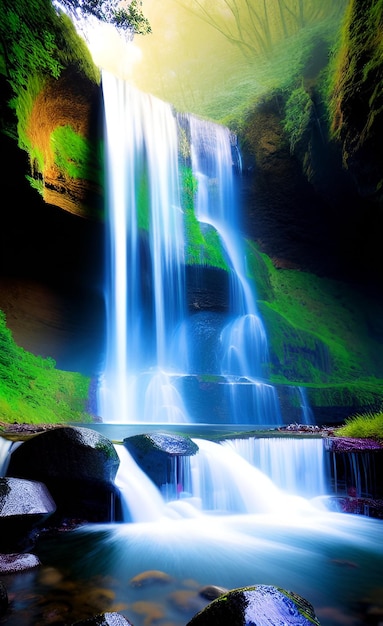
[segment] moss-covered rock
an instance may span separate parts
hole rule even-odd
[[[218,624],[222,626],[243,626],[262,625],[278,626],[282,623],[286,626],[309,626],[313,625],[320,626],[312,606],[308,601],[297,594],[277,587],[266,585],[257,585],[255,586],[232,590],[216,599],[190,620],[187,626],[214,626]]]

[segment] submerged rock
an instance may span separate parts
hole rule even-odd
[[[232,590],[216,599],[194,616],[187,626],[236,626],[288,626],[319,626],[319,622],[315,615],[312,605],[306,600],[293,592],[269,585],[258,585]]]

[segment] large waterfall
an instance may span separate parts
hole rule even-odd
[[[227,128],[186,114],[176,114],[170,105],[137,90],[130,84],[104,71],[102,80],[105,106],[107,153],[108,208],[108,264],[106,294],[107,322],[107,342],[105,364],[99,387],[99,412],[104,421],[115,422],[165,423],[210,422],[209,409],[204,406],[203,395],[198,399],[204,377],[215,376],[214,402],[225,407],[214,421],[225,423],[280,424],[281,420],[279,404],[274,387],[266,381],[268,354],[266,333],[257,311],[254,286],[248,277],[238,218],[239,209],[234,180],[233,147],[231,133]],[[190,167],[196,184],[194,196],[194,213],[201,229],[212,228],[217,235],[226,265],[227,279],[226,314],[215,315],[212,311],[207,324],[205,311],[190,312],[185,275],[186,224],[182,202],[179,140],[181,133],[188,145]],[[213,339],[206,343],[207,326]]]

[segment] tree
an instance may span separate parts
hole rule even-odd
[[[151,32],[151,27],[149,22],[142,12],[142,0],[134,0],[121,2],[118,0],[54,0],[54,5],[64,10],[77,20],[84,17],[92,16],[103,22],[109,23],[113,25],[118,29],[130,35],[137,34],[147,34]]]
[[[216,30],[228,41],[239,48],[246,58],[252,59],[259,54],[267,56],[271,54],[274,45],[283,39],[295,35],[298,31],[306,26],[342,12],[346,5],[346,0],[292,0],[213,0],[174,0],[180,5]]]

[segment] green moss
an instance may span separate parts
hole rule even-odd
[[[259,310],[263,319],[269,341],[271,377],[274,382],[285,382],[323,384],[349,383],[370,377],[379,379],[383,370],[383,356],[376,339],[380,332],[378,321],[383,314],[382,307],[366,294],[339,281],[319,277],[307,272],[292,270],[276,270],[268,256],[260,253],[256,245],[248,243],[248,268],[257,286]]]
[[[61,371],[55,368],[55,362],[49,358],[45,359],[27,352],[16,344],[10,331],[7,327],[4,313],[0,311],[0,421],[7,423],[17,422],[22,423],[51,423],[74,422],[88,422],[92,420],[85,410],[90,380],[78,373]]]
[[[312,106],[312,100],[303,85],[293,90],[287,100],[285,110],[285,117],[282,123],[285,131],[289,140],[291,153],[293,153],[296,145],[299,142],[307,128],[311,118]]]
[[[334,383],[315,386],[316,385],[310,385],[306,387],[311,406],[330,407],[339,406],[352,408],[356,406],[371,407],[375,407],[381,404],[383,392],[383,384],[382,380],[372,379],[360,379],[355,381],[347,382]]]
[[[71,178],[78,179],[83,179],[94,182],[99,185],[102,181],[102,146],[95,146],[85,137],[75,132],[69,124],[65,126],[59,126],[51,133],[51,145],[55,160],[56,165]]]
[[[365,125],[363,133],[368,136],[377,112],[381,111],[382,105],[381,96],[383,88],[382,66],[383,50],[383,0],[372,0],[368,5],[351,0],[348,5],[343,21],[339,45],[332,64],[332,73],[329,85],[329,106],[331,114],[333,136],[339,137],[345,118],[345,106],[349,107],[354,102],[357,107],[363,102],[357,94],[363,94],[363,100]]]
[[[212,226],[205,224],[201,224],[197,219],[194,212],[194,199],[197,188],[197,181],[194,176],[190,167],[181,166],[180,169],[182,196],[181,201],[184,212],[185,233],[186,245],[185,251],[186,263],[192,265],[207,265],[226,270],[228,269],[225,259],[220,238],[216,230]]]

